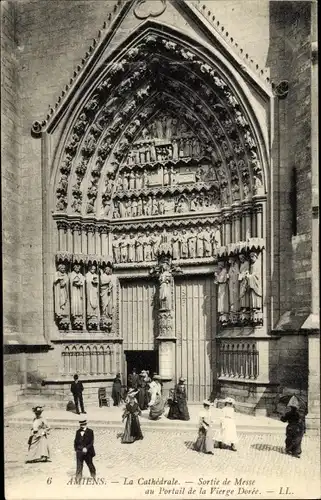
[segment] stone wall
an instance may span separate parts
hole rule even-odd
[[[279,168],[278,177],[274,185],[278,192],[273,212],[277,234],[274,235],[279,248],[275,265],[276,272],[275,277],[279,283],[280,291],[279,318],[288,311],[292,311],[292,316],[303,316],[309,314],[311,303],[311,132],[310,119],[311,115],[310,92],[311,53],[310,38],[310,2],[276,2],[270,2],[270,44],[267,63],[271,71],[271,78],[276,84],[283,80],[289,81],[289,93],[285,99],[278,102],[279,110],[279,121],[277,125],[279,136]],[[296,179],[296,186],[293,186],[294,174]],[[293,222],[293,211],[296,219]],[[291,330],[291,323],[287,326]]]
[[[1,54],[2,58],[1,79],[1,140],[2,186],[2,239],[3,245],[2,249],[3,263],[3,286],[5,291],[3,299],[4,321],[3,328],[5,340],[14,341],[21,329],[20,316],[21,292],[20,245],[20,209],[21,205],[19,165],[20,129],[20,112],[18,62],[16,25],[16,2],[1,2],[1,14],[2,18],[1,27]]]

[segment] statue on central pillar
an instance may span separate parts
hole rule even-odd
[[[173,306],[172,302],[173,280],[173,274],[181,272],[180,268],[172,264],[172,246],[167,233],[165,230],[162,234],[160,243],[156,251],[156,256],[158,260],[158,264],[150,271],[151,274],[157,276],[159,285],[158,315],[159,337],[171,337],[173,334]]]
[[[171,271],[170,264],[166,262],[161,264],[161,271],[159,275],[160,290],[159,293],[160,305],[159,303],[160,310],[171,310],[171,296],[172,280],[173,280]]]

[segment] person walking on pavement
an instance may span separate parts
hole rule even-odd
[[[73,378],[74,378],[74,380],[71,384],[71,391],[73,395],[75,405],[77,414],[80,414],[79,409],[79,405],[80,403],[80,408],[82,413],[86,413],[84,409],[83,397],[82,392],[83,394],[83,385],[81,381],[79,381],[79,377],[76,373]]]
[[[93,430],[87,427],[87,421],[88,420],[84,419],[79,420],[80,428],[76,432],[74,443],[74,449],[76,453],[76,480],[82,479],[83,466],[83,462],[85,461],[89,469],[91,477],[94,478],[96,477],[96,469],[93,463],[93,458],[95,457],[94,440],[94,434]]]
[[[234,418],[234,406],[235,402],[233,398],[228,397],[224,400],[225,405],[223,409],[223,415],[221,421],[221,425],[219,440],[219,447],[222,448],[222,443],[227,446],[233,451],[237,451],[236,449],[236,445],[238,441],[236,426]]]

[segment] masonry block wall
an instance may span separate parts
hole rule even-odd
[[[2,182],[2,232],[3,247],[2,251],[3,263],[3,285],[5,292],[3,301],[4,313],[4,332],[5,336],[12,339],[20,332],[21,327],[19,311],[19,305],[21,301],[21,286],[20,278],[21,274],[20,263],[20,211],[21,203],[19,161],[20,132],[19,85],[16,25],[16,4],[9,2],[1,2],[1,26],[2,30],[1,41],[2,64],[1,71],[1,115],[2,123],[1,130]]]
[[[278,198],[273,214],[279,234],[275,236],[279,249],[277,257],[278,271],[278,285],[280,290],[279,313],[280,325],[274,324],[282,338],[278,341],[278,379],[281,391],[292,389],[307,391],[306,382],[308,375],[308,346],[307,339],[299,334],[299,330],[310,311],[311,305],[311,132],[310,72],[311,68],[310,11],[311,7],[310,2],[285,2],[270,2],[270,45],[267,63],[271,71],[271,79],[277,83],[282,80],[289,81],[289,92],[286,98],[278,102],[279,110],[279,148],[280,162],[277,182]]]

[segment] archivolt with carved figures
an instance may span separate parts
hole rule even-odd
[[[119,60],[108,67],[76,118],[60,161],[60,174],[56,188],[56,212],[124,218],[219,210],[237,202],[265,194],[265,181],[260,150],[255,132],[243,104],[230,83],[215,65],[197,51],[170,36],[155,32],[144,35],[128,48]]]

